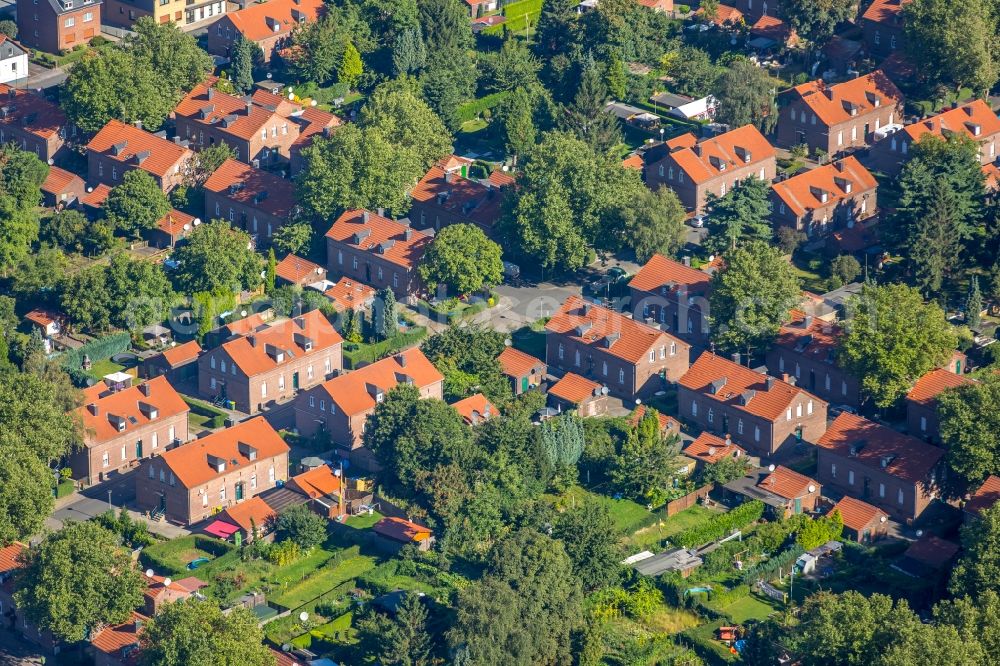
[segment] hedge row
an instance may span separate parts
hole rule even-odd
[[[210,419],[205,423],[205,427],[212,429],[222,428],[225,424],[228,413],[217,408],[205,402],[189,397],[184,397],[183,399],[193,413]]]
[[[694,547],[723,538],[733,532],[759,520],[763,514],[765,505],[756,499],[743,504],[728,512],[714,517],[707,522],[680,533],[673,539],[676,543],[685,547]]]
[[[64,352],[62,366],[69,371],[81,369],[84,357],[87,356],[92,362],[110,358],[115,355],[129,350],[131,345],[131,336],[129,332],[118,332],[89,342],[76,349]]]
[[[743,575],[742,582],[746,585],[753,585],[760,579],[769,580],[772,575],[780,569],[788,568],[801,554],[805,552],[798,544],[793,544],[792,546],[771,558],[746,570]]]
[[[405,333],[401,333],[387,340],[372,344],[356,344],[348,343],[344,345],[343,358],[345,369],[357,369],[360,364],[374,362],[419,342],[428,334],[425,327],[415,327]]]
[[[497,107],[504,99],[509,94],[505,91],[493,93],[466,103],[459,106],[456,113],[460,122],[465,122],[473,120],[480,116],[485,110]]]

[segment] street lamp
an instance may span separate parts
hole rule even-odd
[[[112,489],[108,489],[108,499],[109,509],[113,509],[114,508],[112,502]]]

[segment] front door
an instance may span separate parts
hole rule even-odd
[[[166,499],[164,494],[161,494],[159,500],[159,511],[165,512],[166,508]]]
[[[296,372],[292,374],[292,382],[293,390],[298,390],[299,388],[299,374],[300,373]]]
[[[521,378],[521,392],[526,392],[529,388],[529,377],[525,376]]]
[[[236,501],[242,501],[244,498],[244,483],[237,483],[235,486],[235,495]]]
[[[136,443],[136,460],[141,459],[143,456],[142,440],[138,440]]]
[[[794,510],[795,514],[799,514],[803,511],[802,510],[801,498],[796,498],[794,501]]]

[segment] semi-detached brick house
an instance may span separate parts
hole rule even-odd
[[[169,192],[184,181],[186,165],[193,156],[193,152],[184,146],[148,132],[138,127],[112,119],[93,137],[87,147],[88,165],[88,183],[102,183],[114,188],[121,183],[125,173],[134,169],[142,169],[151,175],[164,192]]]
[[[852,155],[835,162],[817,167],[775,183],[771,186],[772,219],[776,225],[787,226],[806,233],[809,238],[825,235],[831,231],[852,226],[875,215],[877,208],[876,196],[878,183],[868,170]]]
[[[565,411],[574,413],[582,417],[599,416],[606,415],[608,408],[607,387],[597,382],[572,372],[568,372],[548,389],[547,395],[552,408],[561,412]]]
[[[844,536],[853,541],[864,544],[869,544],[887,535],[887,528],[888,514],[877,507],[852,497],[846,495],[831,509],[830,513],[839,512],[844,525]]]
[[[270,238],[277,230],[291,219],[297,208],[294,184],[290,181],[237,160],[229,158],[205,181],[205,219],[223,219],[242,228],[255,237]]]
[[[547,368],[545,363],[533,356],[512,347],[506,347],[497,359],[503,373],[510,381],[514,395],[519,395],[542,384],[547,373]]]
[[[978,99],[963,105],[954,107],[938,114],[908,125],[897,131],[890,133],[873,145],[868,159],[874,168],[894,176],[909,158],[914,145],[929,135],[944,137],[954,134],[966,137],[979,144],[979,160],[984,166],[992,164],[996,161],[1000,140],[1000,119],[984,100]]]
[[[696,461],[699,466],[713,465],[728,459],[738,459],[747,455],[746,450],[733,442],[730,436],[723,438],[706,431],[698,435],[683,451],[684,455]]]
[[[411,191],[412,205],[410,216],[416,226],[421,229],[432,227],[436,230],[454,223],[475,224],[488,233],[500,218],[503,198],[503,189],[494,186],[489,180],[483,182],[466,177],[462,170],[469,168],[462,161],[453,158],[442,160],[431,168]]]
[[[754,125],[747,125],[699,142],[694,134],[688,133],[672,139],[666,143],[666,152],[659,150],[649,153],[656,162],[646,162],[644,174],[647,186],[654,190],[666,185],[675,192],[687,211],[702,214],[709,194],[721,197],[750,176],[766,181],[772,180],[776,174],[776,161],[774,149]]]
[[[232,400],[239,411],[255,414],[268,404],[290,398],[299,390],[311,387],[338,373],[342,367],[342,338],[319,310],[313,310],[300,316],[260,327],[203,354],[199,359],[199,392],[204,398]]]
[[[82,178],[75,174],[55,166],[50,166],[45,180],[41,186],[43,197],[43,205],[50,207],[64,207],[72,204],[85,193],[86,187]]]
[[[709,336],[708,303],[711,276],[705,272],[656,254],[646,263],[629,283],[634,318],[656,323],[664,330],[669,331],[679,338],[693,345],[707,345]]]
[[[324,3],[320,0],[271,0],[266,3],[253,3],[237,11],[228,13],[209,28],[207,36],[207,50],[213,54],[228,57],[235,42],[241,37],[257,44],[262,50],[264,63],[270,62],[276,50],[280,48],[290,36],[295,27],[303,23],[316,21],[321,14]]]
[[[275,266],[275,276],[280,282],[304,287],[311,284],[325,282],[326,274],[326,268],[293,254],[288,254]]]
[[[904,30],[903,11],[905,7],[911,0],[874,0],[863,13],[860,22],[863,34],[863,42],[868,54],[877,60],[903,50],[904,38]]]
[[[579,297],[571,296],[546,325],[546,361],[549,366],[576,373],[605,384],[611,393],[630,400],[650,395],[662,389],[667,382],[676,382],[688,368],[690,345],[679,338],[625,316],[615,311],[589,303]]]
[[[851,496],[876,505],[900,520],[911,521],[919,517],[936,496],[936,473],[945,450],[845,411],[839,415],[822,437],[817,440],[817,477],[824,485],[832,486]]]
[[[55,54],[69,50],[79,45],[85,45],[94,37],[100,34],[102,20],[100,0],[17,0],[17,20],[19,41],[26,46]]]
[[[906,396],[907,430],[912,435],[934,443],[940,442],[939,421],[937,410],[938,406],[938,397],[945,391],[973,384],[974,380],[939,367],[920,377]]]
[[[839,325],[819,319],[798,310],[792,310],[790,321],[780,327],[778,336],[766,355],[766,364],[770,373],[779,377],[791,377],[796,385],[832,404],[843,404],[855,407],[860,405],[860,380],[837,364],[837,351],[838,341],[843,332]]]
[[[412,348],[331,379],[301,394],[295,402],[296,427],[304,436],[310,436],[321,430],[326,430],[334,444],[343,449],[352,450],[362,446],[366,419],[390,390],[403,383],[409,383],[419,390],[422,398],[443,398],[443,376],[418,348]]]
[[[327,265],[331,274],[350,277],[378,289],[390,288],[398,300],[410,302],[423,293],[424,288],[416,269],[432,237],[405,224],[366,210],[356,209],[347,211],[337,219],[326,234],[327,244]]]
[[[58,106],[49,101],[40,94],[24,89],[18,89],[5,84],[0,84],[0,144],[13,143],[23,150],[34,153],[44,162],[55,159],[61,154],[67,137],[75,134],[75,130],[69,126],[66,116]]]
[[[678,382],[678,410],[681,418],[715,434],[727,435],[748,451],[760,456],[783,456],[791,452],[799,441],[815,442],[826,429],[827,403],[803,389],[778,379],[764,375],[710,352],[704,352]]]
[[[171,450],[145,462],[136,474],[136,500],[140,509],[163,513],[167,520],[184,525],[195,523],[274,487],[288,478],[288,446],[264,417],[256,417]]]
[[[804,83],[785,92],[779,97],[780,108],[776,134],[778,145],[790,148],[805,143],[811,152],[821,151],[828,155],[833,156],[850,149],[863,147],[870,144],[879,130],[902,119],[903,96],[886,74],[880,70],[845,82],[829,85],[820,80]]]
[[[170,116],[175,120],[177,136],[189,140],[192,146],[203,147],[224,143],[232,148],[236,159],[255,166],[287,162],[290,157],[290,147],[299,135],[300,128],[297,123],[282,115],[276,110],[256,104],[251,97],[237,97],[215,89],[217,78],[212,77],[195,86],[177,105]]]
[[[188,406],[165,377],[157,377],[133,386],[131,376],[117,372],[84,391],[84,405],[76,410],[85,433],[81,448],[72,455],[70,462],[74,477],[90,484],[105,480],[116,474],[129,470],[145,458],[160,455],[169,448],[180,445],[188,439]]]

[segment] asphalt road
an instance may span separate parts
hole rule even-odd
[[[84,521],[101,514],[113,507],[116,512],[120,507],[136,499],[133,472],[116,478],[92,488],[85,490],[72,502],[56,510],[49,518],[45,524],[53,529],[58,529],[67,520]],[[111,491],[111,506],[109,506],[108,495]]]

